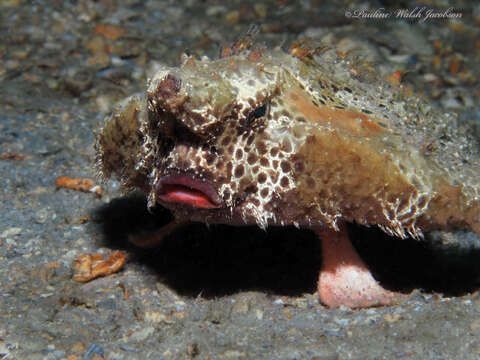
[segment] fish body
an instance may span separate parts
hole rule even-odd
[[[263,228],[272,225],[338,229],[340,222],[353,222],[367,226],[377,226],[391,235],[421,237],[424,230],[464,227],[480,234],[480,153],[478,141],[468,128],[459,124],[455,115],[442,113],[424,100],[410,95],[379,77],[370,65],[359,63],[330,49],[313,48],[301,42],[294,44],[288,52],[281,49],[269,50],[254,46],[247,36],[222,52],[220,59],[184,57],[180,67],[162,67],[149,82],[146,94],[129,98],[105,123],[97,141],[97,166],[102,177],[117,175],[126,189],[141,188],[149,197],[149,205],[161,204],[169,208],[180,218],[197,221],[238,225],[257,224]]]

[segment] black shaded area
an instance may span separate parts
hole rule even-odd
[[[149,211],[147,207],[147,201],[144,195],[140,192],[133,192],[127,196],[115,199],[109,203],[94,210],[92,216],[94,222],[100,225],[101,231],[107,244],[112,247],[131,250],[134,247],[128,242],[129,236],[141,236],[149,233],[160,227],[169,223],[173,218],[169,211],[162,207],[157,207]]]
[[[247,290],[260,290],[275,294],[294,295],[315,291],[321,258],[320,245],[315,235],[309,231],[300,231],[292,227],[286,229],[278,227],[272,228],[266,232],[255,226],[237,227],[222,225],[206,225],[198,223],[184,226],[166,237],[159,246],[153,249],[144,249],[136,247],[127,241],[130,236],[140,237],[168,223],[172,218],[168,210],[157,206],[150,214],[146,209],[146,200],[137,194],[115,200],[96,211],[94,218],[100,226],[108,247],[127,249],[134,254],[134,260],[147,265],[158,274],[159,278],[180,294],[195,297],[200,294],[207,298],[221,296]]]
[[[315,291],[321,260],[320,242],[313,232],[292,227],[272,227],[265,231],[253,226],[245,227],[236,227],[221,225],[192,224],[181,228],[166,236],[159,246],[153,249],[138,248],[128,242],[128,236],[141,236],[160,228],[173,219],[168,210],[157,206],[151,214],[147,211],[145,197],[135,194],[130,196],[118,199],[97,210],[95,218],[100,225],[107,247],[128,249],[134,255],[135,261],[146,265],[158,274],[159,280],[164,282],[181,295],[196,297],[200,294],[204,297],[211,298],[249,290],[258,290],[273,294],[296,296]],[[443,234],[437,232],[426,236],[426,240],[401,239],[388,236],[378,229],[349,225],[350,239],[382,285],[389,289],[407,292],[417,288],[449,295],[461,295],[478,288],[480,276],[479,249],[472,246],[462,248],[460,237],[457,245],[442,246],[437,238]]]
[[[480,235],[470,232],[458,231],[453,233],[449,232],[437,231],[426,233],[424,240],[404,239],[389,236],[378,229],[369,228],[358,226],[350,226],[350,239],[361,256],[371,269],[375,277],[385,287],[407,291],[418,288],[430,292],[442,293],[448,296],[459,296],[476,290],[480,285],[480,264],[478,260],[480,253]],[[447,244],[444,239],[448,237],[455,237],[454,241]]]

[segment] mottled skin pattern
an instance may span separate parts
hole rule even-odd
[[[410,97],[376,76],[374,70],[328,49],[311,48],[304,43],[293,44],[288,53],[280,49],[268,51],[253,45],[249,36],[224,49],[219,59],[185,57],[178,68],[162,68],[151,80],[145,97],[131,97],[107,120],[98,138],[97,164],[103,178],[116,173],[126,189],[139,188],[149,195],[149,207],[159,203],[168,208],[182,221],[196,221],[237,225],[256,224],[263,228],[272,225],[293,225],[312,229],[326,237],[342,229],[345,221],[369,226],[376,225],[388,233],[402,237],[421,237],[424,230],[459,227],[480,233],[480,183],[479,144],[466,128],[460,128],[454,116],[437,112],[418,97]],[[346,305],[354,307],[389,303],[381,301]]]

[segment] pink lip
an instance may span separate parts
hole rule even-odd
[[[157,187],[158,198],[163,201],[173,203],[179,203],[188,204],[198,208],[210,209],[222,207],[222,201],[213,187],[210,183],[204,180],[199,180],[188,174],[178,174],[176,175],[170,175],[162,177]]]

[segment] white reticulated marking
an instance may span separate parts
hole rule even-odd
[[[422,232],[415,224],[418,217],[425,213],[431,200],[426,193],[420,193],[415,189],[410,195],[407,203],[402,206],[400,198],[396,198],[394,202],[381,198],[377,198],[381,204],[383,214],[388,222],[388,226],[379,225],[380,228],[389,234],[398,236],[402,238],[406,238],[407,234],[414,238],[422,238],[423,236]]]
[[[329,201],[329,205],[330,209],[325,210],[319,205],[318,204],[316,208],[323,218],[325,223],[326,224],[336,231],[339,231],[338,223],[337,223],[339,219],[343,216],[338,212],[332,214],[332,210],[336,207],[333,201]],[[317,199],[316,203],[319,203]]]
[[[140,160],[135,166],[135,170],[138,171],[142,169],[147,169],[149,165],[153,162],[158,153],[158,147],[156,139],[151,135],[149,126],[147,122],[142,121],[140,125],[140,132],[144,139],[144,141],[141,147],[141,156],[139,156]]]
[[[157,198],[157,193],[156,189],[160,178],[160,174],[157,168],[155,167],[154,167],[149,175],[149,177],[151,185],[151,190],[149,194],[148,193],[147,206],[148,208],[152,208],[155,206]]]

